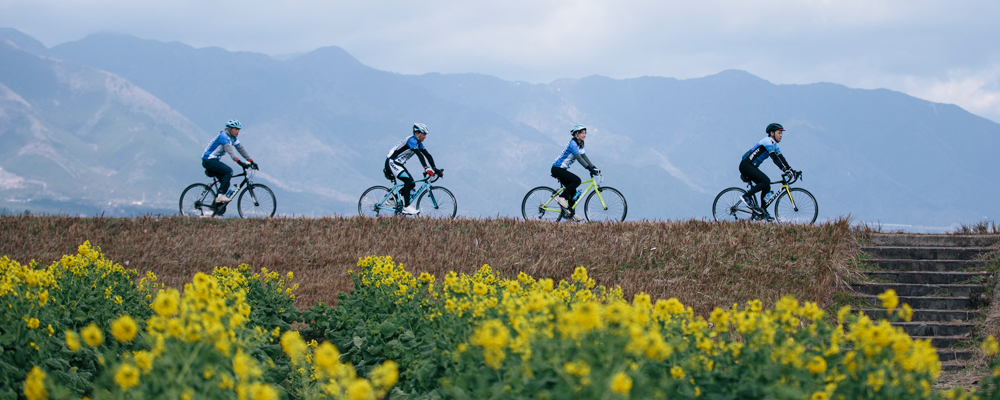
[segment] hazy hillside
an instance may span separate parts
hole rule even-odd
[[[738,184],[738,157],[763,136],[766,123],[781,122],[789,130],[781,147],[793,167],[806,171],[803,185],[819,200],[821,219],[850,214],[858,220],[940,227],[994,216],[992,201],[1000,191],[979,181],[992,166],[989,152],[1000,145],[1000,125],[969,113],[956,106],[932,103],[888,90],[857,90],[834,84],[775,85],[742,71],[727,71],[702,78],[683,80],[655,77],[618,80],[596,76],[537,85],[474,74],[404,76],[367,67],[338,47],[327,47],[282,61],[264,55],[145,40],[123,35],[95,34],[81,40],[35,51],[123,76],[200,126],[202,147],[229,117],[242,119],[246,128],[241,139],[264,169],[264,181],[279,190],[279,213],[323,215],[356,212],[356,199],[367,186],[384,183],[380,170],[384,155],[393,144],[407,135],[413,121],[425,122],[432,128],[427,145],[447,174],[442,184],[455,191],[462,215],[518,215],[521,197],[531,186],[555,184],[547,168],[569,138],[568,127],[580,122],[590,127],[587,148],[591,158],[605,171],[606,183],[623,191],[629,202],[629,218],[667,219],[708,217],[712,199],[720,189]],[[176,162],[197,164],[197,153]],[[779,174],[769,163],[763,168],[774,178]]]

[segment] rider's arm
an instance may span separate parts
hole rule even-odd
[[[237,154],[236,150],[235,150],[233,145],[229,143],[225,143],[223,146],[224,149],[233,160],[237,162],[241,162],[240,159],[239,154]]]
[[[792,169],[788,164],[783,155],[779,152],[775,153],[771,153],[770,155],[773,161],[777,167],[783,171],[788,171]]]
[[[428,165],[423,163],[424,159],[425,158],[427,162],[433,170],[437,170],[436,165],[433,158],[425,148],[414,151],[418,156],[421,160],[421,161],[425,168]],[[421,158],[420,157],[425,157]]]
[[[236,142],[234,147],[247,161],[251,161],[252,160],[248,153],[247,153],[242,145],[238,142]]]
[[[584,153],[577,153],[579,154],[574,154],[574,156],[580,164],[582,166],[586,169],[590,169],[594,166],[592,162],[590,161],[588,156]]]

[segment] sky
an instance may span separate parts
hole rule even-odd
[[[302,53],[326,46],[340,46],[365,64],[383,70],[408,74],[439,73],[478,73],[534,83],[598,75],[621,79],[645,76],[696,78],[736,68],[778,84],[838,83],[855,88],[887,88],[935,102],[956,104],[973,113],[1000,123],[1000,2],[993,0],[712,0],[690,1],[658,0],[506,0],[502,1],[412,0],[274,0],[0,0],[0,27],[16,28],[50,47],[98,32],[123,33],[146,39],[277,55]]]

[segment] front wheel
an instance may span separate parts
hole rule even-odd
[[[746,190],[735,187],[731,187],[720,192],[715,199],[713,205],[713,218],[717,221],[730,221],[751,220],[754,214],[752,210],[745,205],[741,199],[742,196],[746,194]]]
[[[782,192],[775,203],[775,217],[778,222],[787,223],[812,224],[817,219],[818,213],[818,204],[812,194],[805,189],[797,188],[790,189],[791,195],[787,192]]]
[[[179,202],[180,214],[184,216],[193,216],[200,217],[205,213],[214,213],[214,209],[210,208],[214,205],[216,194],[208,185],[197,183],[189,186],[183,191]]]
[[[260,184],[253,184],[248,186],[240,193],[237,203],[239,215],[243,218],[264,218],[271,217],[275,214],[276,208],[276,198],[272,191],[267,186]]]
[[[591,193],[587,198],[585,205],[585,214],[588,221],[616,222],[620,221],[624,221],[627,213],[627,204],[623,195],[616,189],[609,187],[601,187],[596,191]]]
[[[395,214],[399,208],[397,205],[394,197],[390,195],[390,189],[382,186],[372,186],[364,192],[359,200],[358,209],[359,215],[368,217],[391,216]]]
[[[417,200],[416,206],[419,211],[418,215],[433,218],[454,218],[457,213],[457,201],[451,192],[447,188],[436,186],[431,186],[428,191],[422,193]]]
[[[561,218],[562,212],[561,208],[554,198],[555,190],[547,187],[537,187],[530,190],[525,196],[522,202],[522,216],[527,220],[541,220],[555,222]]]

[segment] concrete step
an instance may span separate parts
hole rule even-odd
[[[951,284],[985,284],[993,273],[987,272],[925,272],[919,271],[915,272],[911,271],[863,271],[865,275],[872,278],[881,279],[897,283],[946,285]]]
[[[900,305],[904,304],[908,304],[915,309],[930,309],[953,310],[966,310],[972,308],[972,300],[968,297],[941,297],[919,296],[899,296]],[[877,307],[882,306],[876,296],[868,295],[861,295],[860,298]]]
[[[974,320],[979,317],[980,312],[973,310],[952,310],[930,309],[914,309],[911,321],[916,322],[946,322],[967,321]],[[875,319],[886,319],[889,317],[884,309],[861,309],[865,314]]]
[[[966,339],[967,335],[951,336],[917,336],[911,335],[913,340],[921,340],[930,339],[933,347],[940,349],[950,348],[956,345],[960,341]]]
[[[942,362],[941,365],[942,371],[953,371],[962,370],[966,369],[966,364],[964,360],[960,361],[956,361]]]
[[[862,247],[861,250],[876,259],[905,259],[928,260],[972,260],[983,254],[993,251],[992,249],[979,247],[971,248],[941,247]]]
[[[969,350],[938,349],[937,350],[939,359],[942,363],[954,361],[965,360],[969,360],[973,355],[975,351]]]
[[[973,295],[985,292],[985,285],[960,284],[916,284],[894,283],[853,283],[849,285],[855,290],[861,293],[871,295],[877,295],[882,293],[889,289],[893,289],[898,296],[921,296],[936,295],[940,297],[969,297]]]
[[[942,272],[965,271],[986,271],[987,261],[975,260],[915,260],[893,259],[887,259],[873,260],[865,260],[865,262],[884,270],[903,271],[929,271]]]
[[[1000,241],[1000,236],[994,235],[933,235],[921,234],[917,235],[913,234],[873,234],[868,238],[868,242],[873,246],[914,247],[988,247]]]
[[[958,322],[952,323],[926,322],[896,322],[891,325],[900,327],[905,332],[913,337],[944,337],[965,336],[974,328],[975,324]]]

